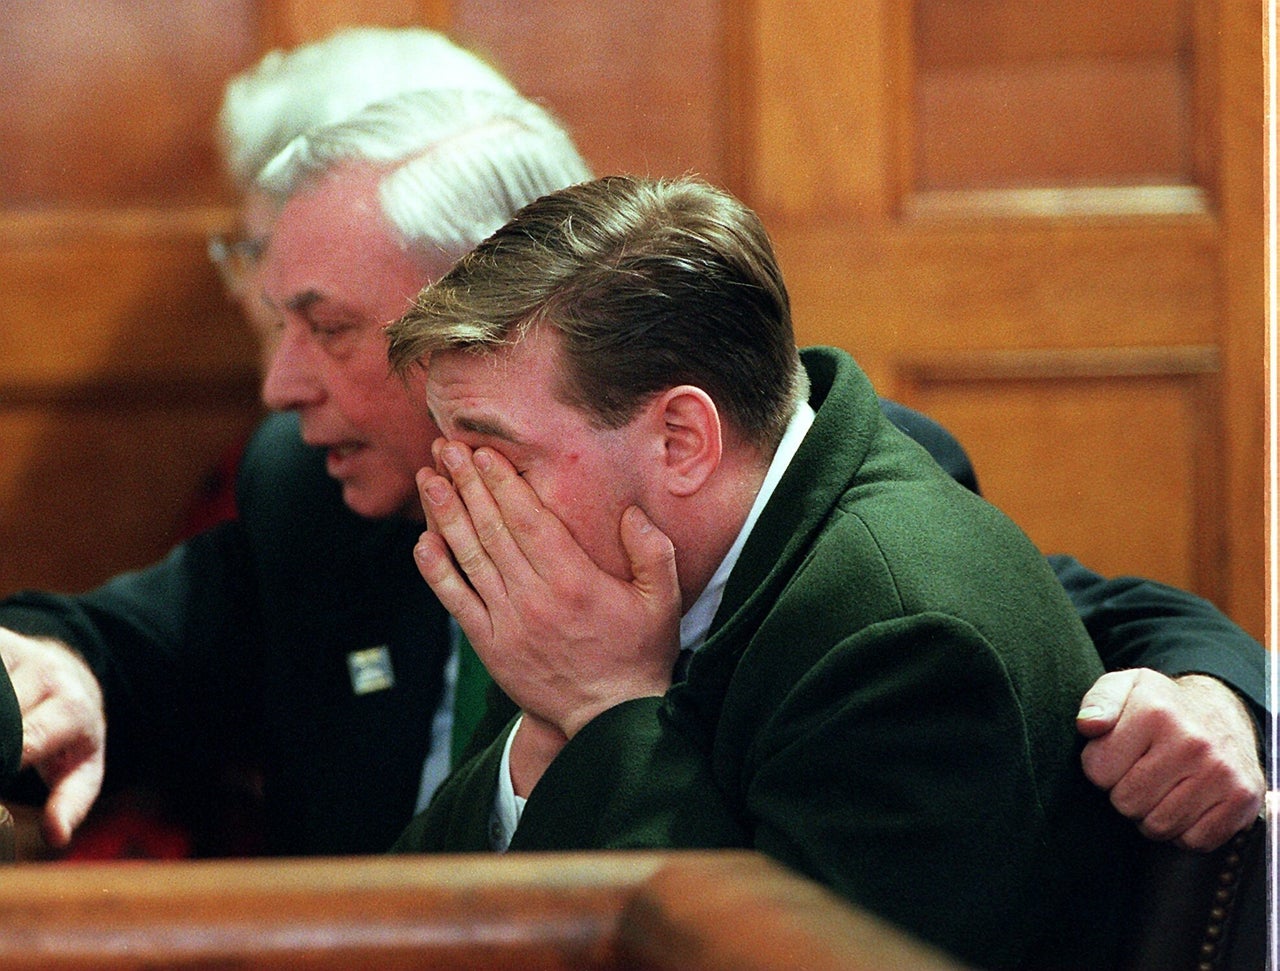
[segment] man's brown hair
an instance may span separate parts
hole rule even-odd
[[[560,396],[604,428],[625,426],[647,400],[669,387],[687,383],[705,389],[748,443],[770,450],[781,437],[796,404],[803,378],[791,324],[788,296],[766,232],[757,216],[732,196],[695,179],[657,180],[611,177],[569,187],[535,200],[418,297],[413,308],[389,329],[391,366],[402,375],[433,352],[456,349],[490,350],[517,341],[530,326],[549,326],[560,334],[564,381]]]

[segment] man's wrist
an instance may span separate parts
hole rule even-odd
[[[508,746],[508,759],[514,794],[519,797],[527,798],[545,770],[559,753],[568,740],[558,727],[543,719],[525,712],[521,715]]]
[[[1173,680],[1182,687],[1202,693],[1212,693],[1214,697],[1229,699],[1229,708],[1237,714],[1241,722],[1248,725],[1251,732],[1255,750],[1262,761],[1263,749],[1261,735],[1261,727],[1247,698],[1228,683],[1213,675],[1200,672],[1187,672],[1174,676]]]

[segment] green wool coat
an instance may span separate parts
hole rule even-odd
[[[1114,964],[1117,928],[1124,916],[1134,830],[1082,776],[1074,717],[1081,696],[1103,670],[1083,627],[1042,556],[1006,517],[944,475],[922,450],[883,419],[870,383],[846,353],[817,347],[803,352],[817,418],[742,550],[710,632],[683,680],[661,698],[630,701],[600,715],[568,743],[531,793],[511,850],[748,847],[761,851],[968,962],[984,967],[1103,967]],[[487,850],[488,826],[506,724],[481,725],[477,754],[459,767],[396,844],[399,851]]]

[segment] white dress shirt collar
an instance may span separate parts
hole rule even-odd
[[[807,402],[802,402],[790,420],[747,517],[734,542],[707,585],[689,610],[682,617],[680,627],[680,644],[682,650],[697,650],[706,639],[711,624],[722,600],[727,580],[751,531],[815,419],[815,412]]]

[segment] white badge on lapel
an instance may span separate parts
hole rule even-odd
[[[353,693],[358,696],[388,689],[394,686],[394,678],[389,650],[386,644],[350,652],[347,657],[349,671]]]

